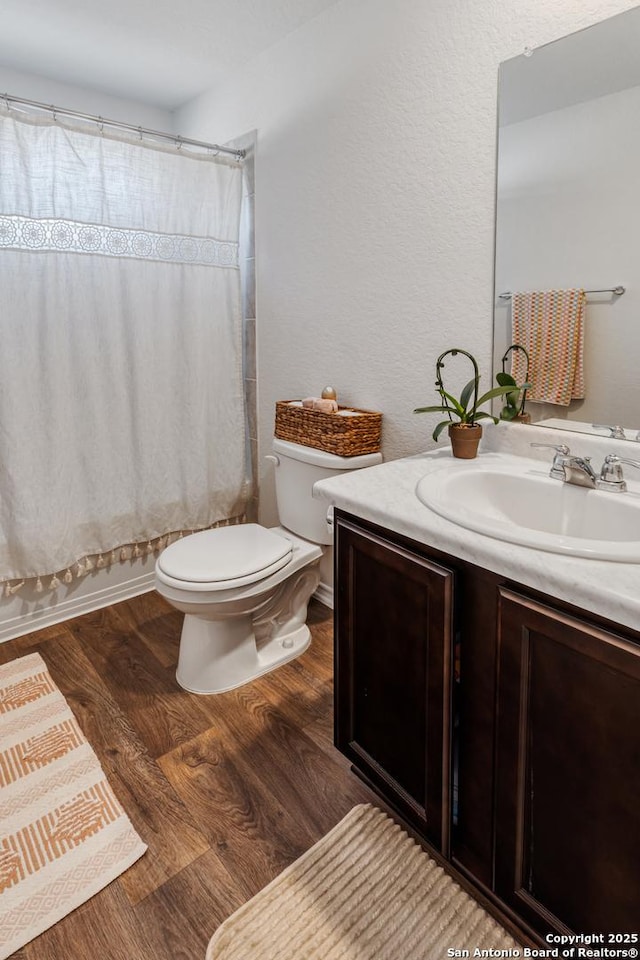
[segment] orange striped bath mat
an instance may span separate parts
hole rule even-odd
[[[85,738],[65,700],[52,679],[40,654],[32,654],[0,666],[0,960],[7,957],[102,889],[136,861],[146,850],[107,782],[97,758]]]

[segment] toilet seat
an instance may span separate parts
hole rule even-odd
[[[158,577],[165,583],[185,587],[189,585],[196,590],[227,590],[262,580],[286,566],[291,561],[293,545],[290,539],[256,524],[251,523],[218,528],[197,533],[176,542],[165,549],[158,559],[156,569]]]

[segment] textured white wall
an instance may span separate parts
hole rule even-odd
[[[528,290],[573,287],[597,288],[627,285],[625,296],[614,300],[608,295],[590,295],[587,301],[585,339],[585,400],[575,401],[568,407],[531,404],[528,408],[533,418],[566,416],[579,421],[617,424],[636,419],[640,428],[640,387],[637,374],[637,359],[640,355],[640,288],[640,241],[637,224],[637,211],[640,207],[640,129],[628,119],[640,114],[640,87],[635,87],[504,127],[500,133],[500,175],[498,195],[496,282],[498,290]],[[495,357],[499,360],[512,339],[509,306],[504,300],[496,305]]]
[[[116,97],[101,93],[88,86],[84,87],[54,81],[36,73],[29,73],[4,66],[0,62],[0,98],[4,93],[90,114],[165,132],[173,132],[173,116],[171,112],[133,100]]]
[[[470,349],[479,358],[485,387],[491,378],[497,70],[498,62],[635,5],[627,0],[488,0],[482,3],[457,0],[343,0],[250,63],[227,83],[183,108],[175,124],[182,134],[224,141],[252,128],[258,130],[256,181],[258,375],[261,454],[268,452],[275,400],[316,393],[328,382],[335,386],[343,403],[384,411],[384,455],[390,459],[428,448],[433,418],[412,415],[415,405],[433,402],[434,360],[440,351],[456,345]],[[263,523],[276,519],[271,474],[265,465],[260,476]]]

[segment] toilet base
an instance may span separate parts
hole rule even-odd
[[[309,629],[304,623],[284,636],[275,636],[263,643],[258,649],[251,616],[216,622],[203,620],[187,614],[184,620],[176,678],[182,688],[194,694],[207,695],[222,693],[235,689],[271,671],[302,654],[310,646],[311,638]]]
[[[257,650],[252,629],[251,635],[236,642],[227,657],[212,635],[212,628],[220,625],[186,615],[183,630],[176,679],[182,688],[190,693],[206,695],[234,690],[300,656],[311,643],[311,633],[305,623],[287,637],[275,637]],[[225,633],[229,632],[229,621],[225,622]]]
[[[202,588],[198,581],[179,581],[156,568],[156,590],[185,615],[180,643],[176,676],[178,684],[187,691],[203,695],[223,693],[250,682],[302,654],[309,645],[311,638],[306,622],[308,602],[320,582],[321,547],[287,532],[286,539],[292,543],[292,558],[283,568],[253,582],[222,590],[219,585]]]

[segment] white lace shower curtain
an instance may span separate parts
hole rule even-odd
[[[246,502],[245,435],[238,241],[242,172],[237,162],[76,127],[4,111],[0,113],[0,577],[9,592],[23,579],[53,576],[44,588],[98,565],[165,544],[168,533],[206,527],[242,514]]]

